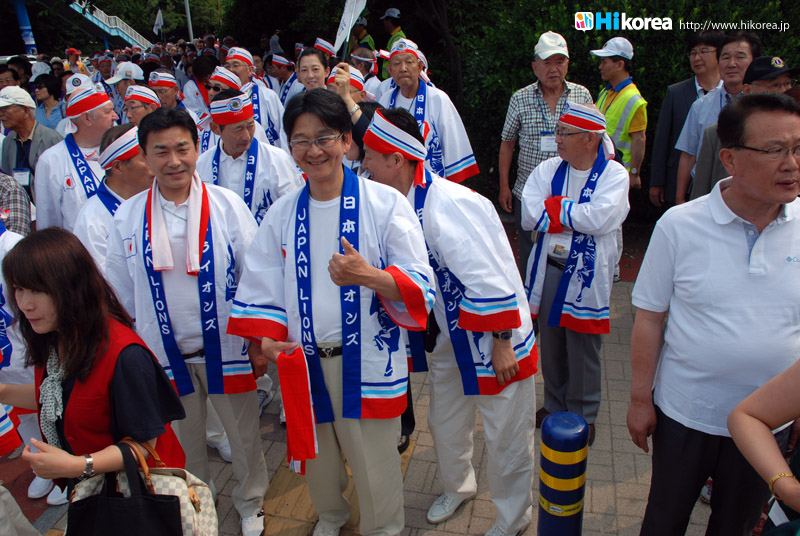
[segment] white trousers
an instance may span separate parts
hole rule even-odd
[[[445,333],[440,333],[435,350],[430,354],[429,371],[431,390],[428,421],[434,442],[439,477],[445,492],[464,498],[474,495],[478,489],[472,462],[473,452],[473,433],[477,411],[481,412],[488,455],[487,476],[492,499],[496,507],[498,528],[505,533],[514,533],[529,524],[532,516],[535,451],[535,389],[533,377],[512,383],[496,395],[464,395],[461,377],[449,338]]]

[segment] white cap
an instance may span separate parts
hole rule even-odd
[[[0,107],[4,107],[13,105],[24,106],[35,109],[36,105],[29,93],[19,86],[8,86],[0,90]]]
[[[112,85],[117,83],[124,79],[144,81],[144,74],[142,68],[131,62],[126,62],[119,63],[113,76],[105,81],[107,84]]]
[[[619,56],[631,60],[633,57],[634,53],[632,44],[626,39],[622,37],[614,37],[605,44],[602,49],[596,50],[592,50],[591,54],[600,57],[604,57]]]
[[[79,73],[71,76],[67,79],[66,88],[66,95],[70,95],[77,90],[83,88],[89,87],[93,87],[94,85],[89,77],[85,75]]]
[[[566,42],[562,35],[551,31],[547,31],[541,35],[535,47],[535,55],[542,59],[546,59],[555,54],[560,54],[569,58],[569,54]]]
[[[32,67],[32,71],[31,82],[34,82],[39,75],[51,73],[52,69],[51,69],[50,65],[44,62],[35,62]]]
[[[380,21],[388,17],[398,19],[401,17],[399,9],[395,8],[388,8],[382,17],[380,17]]]
[[[367,25],[367,20],[366,18],[362,16],[363,17],[358,18],[354,24],[355,25],[361,25],[366,27]]]

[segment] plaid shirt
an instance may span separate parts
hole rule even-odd
[[[8,230],[12,231],[24,236],[30,233],[31,223],[31,203],[27,194],[21,185],[12,177],[8,175],[0,173],[0,218]]]
[[[521,199],[525,182],[535,168],[542,162],[557,155],[557,152],[546,152],[541,150],[541,132],[554,132],[557,124],[557,119],[563,112],[567,102],[575,102],[583,104],[593,104],[590,92],[585,87],[566,81],[567,87],[557,101],[555,119],[545,101],[537,81],[513,94],[511,98],[501,138],[504,141],[514,141],[519,137],[518,172],[512,192],[516,198]]]

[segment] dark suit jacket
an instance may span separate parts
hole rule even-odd
[[[62,141],[63,137],[54,130],[48,128],[41,124],[37,123],[34,130],[31,147],[29,152],[28,161],[29,168],[31,171],[31,180],[29,194],[33,191],[34,182],[35,178],[33,174],[35,170],[39,158],[44,151]],[[2,141],[2,150],[0,154],[0,169],[7,174],[13,176],[13,170],[16,166],[17,148],[16,140],[17,136],[16,132],[11,131],[7,137]]]
[[[677,180],[677,171],[680,158],[680,152],[674,148],[692,104],[697,97],[695,77],[670,85],[667,89],[659,115],[655,137],[653,145],[650,169],[650,186],[664,186],[664,195],[668,207],[675,204]]]

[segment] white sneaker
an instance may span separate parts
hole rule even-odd
[[[327,526],[323,525],[321,521],[318,521],[314,529],[312,536],[339,536],[340,532],[340,528],[331,528]]]
[[[471,499],[476,495],[469,496],[471,497],[462,498],[446,493],[444,493],[435,500],[429,509],[427,515],[428,522],[432,524],[438,524],[450,518],[464,501]]]
[[[502,531],[498,528],[495,523],[487,532],[485,536],[519,536],[527,529],[527,525],[521,529],[513,533],[506,533]]]
[[[700,497],[699,497],[702,502],[706,504],[710,504],[713,484],[713,480],[709,477],[701,490]]]
[[[263,510],[254,515],[241,518],[241,527],[243,536],[260,536],[264,534],[264,513]]]
[[[257,392],[259,411],[259,416],[261,416],[264,410],[274,398],[274,391],[267,391],[259,389]]]
[[[223,440],[216,444],[207,441],[208,446],[217,450],[221,458],[226,462],[231,464],[232,458],[232,453],[230,444],[229,440],[226,435]]]
[[[27,493],[29,499],[39,499],[48,495],[54,486],[54,481],[35,476],[28,488]]]
[[[48,495],[46,500],[47,504],[53,506],[57,506],[65,504],[68,502],[67,494],[67,490],[66,485],[62,492],[58,486],[54,486],[52,490]]]

